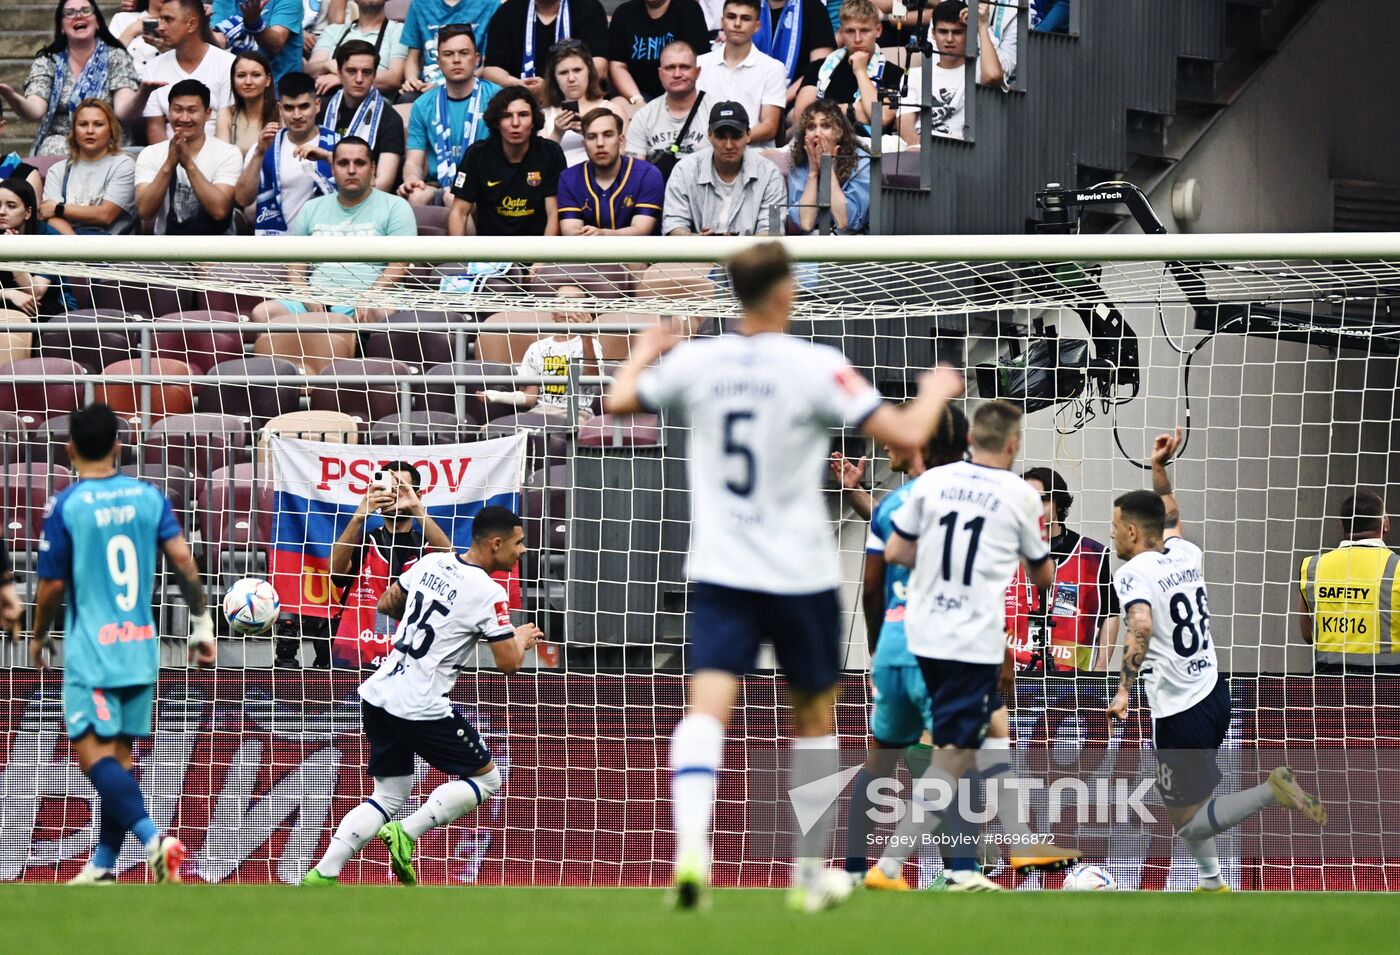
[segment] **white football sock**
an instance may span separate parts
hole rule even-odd
[[[995,798],[996,817],[1005,833],[1013,838],[1011,845],[1026,845],[1035,840],[1029,828],[1030,802],[1022,797],[1020,790],[1006,785],[1007,780],[1011,778],[1012,770],[1009,738],[995,738],[987,737],[976,755],[976,765],[984,780],[988,800]],[[1027,805],[1021,806],[1023,800]]]
[[[1219,862],[1213,837],[1200,840],[1184,839],[1182,840],[1197,863],[1200,875],[1199,885],[1204,888],[1217,888],[1223,884]]]
[[[1185,840],[1207,839],[1233,828],[1252,815],[1276,803],[1270,785],[1266,783],[1247,790],[1211,798],[1178,833]]]
[[[678,723],[672,735],[670,753],[672,811],[678,854],[698,852],[708,861],[710,832],[716,789],[716,774],[721,762],[725,729],[718,719],[704,714],[690,714]]]
[[[492,795],[500,787],[500,775],[496,769],[482,776],[453,780],[438,786],[421,807],[404,819],[402,824],[405,831],[415,841],[432,828],[448,824],[470,812]]]
[[[334,878],[339,876],[346,863],[375,836],[378,831],[389,820],[373,803],[365,802],[354,808],[343,817],[329,843],[322,859],[315,868],[323,876]]]
[[[915,784],[913,801],[906,808],[906,814],[877,865],[886,876],[893,879],[901,875],[905,860],[942,826],[944,813],[956,810],[958,801],[956,795],[958,781],[937,766],[931,765]],[[924,798],[933,799],[939,794],[940,788],[935,785],[940,780],[944,791],[953,793],[952,801],[941,809],[935,810]],[[916,820],[916,805],[922,807],[922,819]]]
[[[819,781],[830,779],[833,787],[839,768],[838,740],[834,734],[814,737],[799,737],[792,740],[793,757],[788,786],[794,809],[802,820],[817,819],[808,831],[797,835],[794,856],[797,866],[795,885],[811,885],[824,867],[828,856],[832,811],[836,803]]]

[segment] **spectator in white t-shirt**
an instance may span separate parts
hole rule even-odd
[[[201,0],[164,0],[158,20],[157,37],[169,49],[149,62],[146,69],[146,83],[164,84],[151,94],[145,107],[147,142],[155,144],[171,136],[171,125],[168,121],[170,90],[182,80],[196,79],[209,91],[212,108],[205,134],[212,138],[215,133],[214,114],[232,103],[230,77],[235,55],[214,45],[208,14]]]
[[[967,21],[968,15],[966,0],[944,0],[933,9],[930,39],[938,53],[938,59],[928,66],[932,74],[932,131],[935,136],[963,139],[965,123]],[[912,145],[919,145],[919,110],[913,105],[922,102],[923,80],[920,67],[910,71],[908,88],[909,94],[899,122],[899,136]],[[1003,85],[1006,76],[998,56],[988,54],[978,59],[978,82],[989,85]],[[979,6],[979,42],[982,49],[995,50],[995,42],[987,31],[988,16],[984,10],[988,5],[984,3]]]
[[[725,0],[722,17],[724,42],[722,46],[700,56],[698,62],[701,72],[696,85],[711,103],[736,102],[742,105],[751,122],[751,145],[757,148],[770,147],[779,131],[783,112],[787,105],[787,77],[782,63],[758,50],[752,40],[760,27],[761,0]]]
[[[149,145],[138,155],[136,169],[136,204],[139,217],[154,220],[156,235],[233,235],[234,190],[243,168],[243,157],[237,147],[205,133],[212,113],[209,89],[196,79],[183,79],[170,88],[168,99],[172,138]]]
[[[579,375],[594,376],[599,374],[600,343],[596,335],[582,336],[575,332],[545,337],[531,344],[522,359],[518,372],[522,376],[568,376],[572,367],[579,366]],[[521,390],[526,397],[521,406],[549,413],[568,413],[567,386],[560,384],[523,386]],[[582,388],[575,396],[575,417],[579,424],[590,415],[596,389]],[[595,314],[584,311],[554,311],[551,319],[557,323],[579,324],[595,322]],[[587,292],[579,286],[565,285],[558,288],[556,295],[561,298],[585,298]]]
[[[680,40],[669,44],[661,51],[658,72],[664,94],[654,99],[635,113],[627,129],[626,150],[629,154],[652,162],[667,175],[679,158],[706,147],[706,109],[702,94],[696,89],[700,71],[695,50],[688,42]]]
[[[121,127],[115,111],[106,100],[91,98],[81,102],[75,110],[68,138],[69,156],[51,167],[46,176],[41,215],[52,224],[63,219],[78,234],[125,234],[135,225],[134,160],[121,149]]]

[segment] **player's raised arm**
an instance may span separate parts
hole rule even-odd
[[[632,414],[652,410],[643,402],[638,386],[638,382],[643,373],[651,364],[678,344],[680,340],[668,320],[647,329],[633,341],[627,362],[617,372],[603,399],[603,411],[608,414]]]
[[[947,365],[939,365],[935,369],[923,372],[919,377],[918,393],[914,399],[902,405],[883,404],[861,424],[861,430],[868,436],[885,444],[908,450],[920,449],[933,434],[942,418],[949,401],[961,395],[965,386],[963,373]]]
[[[190,660],[202,667],[209,667],[215,664],[216,646],[212,620],[207,607],[202,583],[198,567],[183,536],[178,533],[161,542],[162,552],[173,571],[176,584],[189,610],[190,618],[189,650]]]
[[[1163,538],[1181,537],[1179,508],[1173,492],[1173,487],[1165,467],[1175,456],[1183,441],[1183,430],[1178,427],[1173,434],[1161,434],[1155,439],[1151,459],[1154,492],[1162,498],[1166,513]]]

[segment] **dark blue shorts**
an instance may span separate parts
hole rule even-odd
[[[808,693],[819,693],[837,685],[840,667],[840,608],[836,590],[797,595],[786,595],[757,592],[698,582],[690,599],[690,621],[689,673],[714,669],[742,676],[753,670],[761,643],[772,643],[780,670],[791,688]]]
[[[997,686],[1001,670],[1001,663],[985,664],[917,657],[929,693],[931,702],[931,735],[934,746],[952,746],[965,749],[978,749],[986,735],[992,714],[1002,705]]]
[[[471,723],[458,713],[436,720],[411,720],[399,718],[372,704],[361,701],[362,726],[370,744],[369,776],[379,778],[413,775],[415,771],[415,754],[447,775],[461,777],[473,776],[493,759]]]
[[[1157,788],[1164,804],[1170,807],[1194,805],[1208,798],[1222,779],[1215,753],[1225,740],[1231,722],[1231,703],[1228,684],[1224,677],[1219,677],[1212,692],[1186,711],[1153,721],[1153,740],[1157,758]]]

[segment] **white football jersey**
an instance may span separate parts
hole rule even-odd
[[[1129,560],[1115,574],[1114,583],[1126,621],[1130,607],[1146,602],[1151,610],[1153,631],[1147,655],[1140,672],[1153,718],[1162,718],[1183,712],[1210,694],[1218,680],[1218,667],[1212,641],[1201,548],[1181,537],[1167,538],[1163,552],[1147,551]]]
[[[1049,559],[1049,547],[1042,535],[1043,510],[1038,494],[1019,476],[1007,470],[960,461],[926,471],[915,480],[905,504],[891,517],[894,532],[917,542],[917,559],[910,582],[905,624],[908,644],[915,656],[982,664],[1002,663],[1007,648],[1005,596],[1022,558],[1034,565]]]
[[[839,565],[829,512],[822,499],[822,476],[828,460],[830,429],[844,424],[859,425],[881,405],[880,395],[837,350],[783,334],[769,333],[751,336],[727,335],[680,344],[656,367],[647,370],[638,381],[639,397],[650,408],[682,415],[691,425],[688,469],[692,508],[689,574],[693,580],[746,590],[783,594],[813,593],[834,588],[839,584]]]
[[[468,563],[454,553],[436,552],[424,556],[403,573],[397,583],[408,594],[403,617],[395,631],[393,648],[378,669],[359,687],[360,698],[402,719],[431,720],[451,716],[452,708],[447,698],[469,653],[479,640],[490,642],[512,638],[515,632],[509,616],[508,592],[481,567]]]

